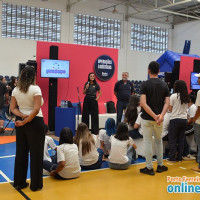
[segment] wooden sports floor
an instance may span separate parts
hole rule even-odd
[[[14,157],[13,153],[14,149],[10,148],[11,153],[6,149],[8,144],[0,145],[0,200],[15,200],[22,199],[53,200],[57,199],[80,200],[122,200],[128,200],[132,199],[139,200],[161,200],[173,199],[180,200],[195,200],[200,198],[200,194],[194,193],[186,194],[188,193],[167,193],[167,186],[170,184],[174,185],[178,183],[167,183],[167,176],[177,177],[181,177],[185,176],[190,177],[200,177],[200,173],[194,172],[190,169],[197,164],[195,161],[186,161],[174,163],[169,163],[164,161],[170,170],[160,174],[158,173],[154,176],[145,175],[140,173],[138,170],[146,165],[142,162],[131,165],[129,169],[121,171],[117,170],[113,170],[106,168],[99,170],[82,172],[80,177],[76,179],[60,181],[50,177],[44,177],[44,188],[40,191],[32,192],[29,187],[20,191],[15,190],[11,184],[13,177]],[[1,154],[5,151],[10,154],[6,156]],[[189,184],[200,185],[200,182],[196,183],[191,183]],[[154,169],[156,169],[156,162],[154,162]]]

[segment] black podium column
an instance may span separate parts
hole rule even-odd
[[[48,115],[48,124],[50,132],[55,130],[55,109],[57,106],[57,78],[49,78],[49,98]],[[50,52],[49,59],[51,59],[58,60],[58,46],[50,46]]]

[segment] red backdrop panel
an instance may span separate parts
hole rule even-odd
[[[77,87],[79,88],[80,92],[80,99],[82,103],[84,99],[83,88],[86,81],[87,83],[88,73],[94,72],[94,65],[97,58],[102,55],[106,55],[110,56],[113,60],[115,64],[115,72],[113,76],[109,81],[103,82],[97,78],[97,82],[98,82],[101,88],[102,94],[99,101],[99,105],[105,102],[110,101],[116,101],[114,94],[114,86],[117,80],[118,68],[118,49],[105,48],[99,47],[88,46],[69,44],[58,43],[42,42],[37,42],[37,51],[36,55],[37,67],[37,83],[41,88],[44,100],[44,105],[42,106],[42,110],[46,124],[48,120],[48,108],[49,82],[49,78],[41,78],[40,71],[41,73],[41,59],[49,59],[49,49],[52,44],[58,46],[58,59],[63,60],[70,60],[70,79],[58,79],[57,101],[59,106],[61,100],[69,100],[72,102],[78,102]]]
[[[190,89],[190,73],[193,72],[194,59],[199,59],[195,57],[181,56],[180,65],[179,81],[180,80],[184,80],[186,83],[188,88],[188,92],[192,91]]]

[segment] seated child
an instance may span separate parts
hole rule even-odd
[[[128,168],[131,163],[132,159],[136,153],[135,149],[137,148],[132,138],[130,136],[129,138],[128,128],[126,124],[122,122],[118,124],[116,135],[112,135],[110,138],[111,145],[111,149],[109,157],[109,167],[112,169],[116,169],[123,170],[128,169]]]
[[[111,145],[109,139],[110,141],[110,136],[116,133],[115,122],[115,120],[111,118],[108,118],[106,121],[105,125],[105,129],[101,129],[99,132],[100,147],[104,152],[104,156],[108,156],[110,151]],[[105,157],[102,158],[105,159]]]
[[[43,161],[44,169],[45,169],[50,172],[50,175],[55,177],[55,178],[63,180],[75,178],[79,177],[81,169],[79,163],[78,153],[78,149],[77,145],[73,143],[73,134],[70,128],[64,127],[61,131],[60,136],[59,145],[57,148],[57,162],[55,162]]]
[[[54,155],[50,156],[48,150],[49,146],[52,150],[55,150],[56,152],[57,148],[57,147],[53,139],[50,137],[46,135],[48,133],[49,129],[47,125],[45,123],[45,138],[44,147],[44,151],[43,160],[45,160],[51,162],[57,162],[57,158],[56,155]],[[46,175],[45,169],[44,171],[43,169],[43,174]],[[54,160],[56,161],[51,161]]]
[[[80,123],[77,128],[77,130],[74,139],[74,143],[78,146],[79,154],[79,158],[80,164],[82,169],[89,170],[97,169],[101,168],[102,161],[103,155],[103,151],[102,149],[98,149],[96,148],[97,140],[97,136],[93,134],[90,133],[88,128],[86,124],[84,123]]]

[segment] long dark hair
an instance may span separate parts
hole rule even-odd
[[[35,70],[33,66],[27,66],[21,71],[19,79],[17,86],[22,93],[27,93],[28,90],[30,85],[33,85],[35,82],[35,78],[36,74]]]
[[[80,123],[77,128],[77,130],[74,138],[74,142],[78,147],[78,149],[81,141],[82,145],[82,154],[83,156],[90,152],[92,149],[92,144],[95,145],[95,142],[91,133],[90,133],[88,128],[86,124],[84,123]]]
[[[126,140],[130,139],[129,138],[128,127],[125,123],[121,122],[118,124],[116,135],[114,137],[119,140],[121,141]]]
[[[15,82],[17,78],[14,76],[12,76],[11,79],[11,81],[9,85],[13,87],[15,86]]]
[[[73,134],[70,128],[66,127],[62,129],[60,133],[59,144],[60,145],[65,143],[72,144],[73,144]]]
[[[88,82],[90,82],[90,75],[95,73],[91,72],[88,74]],[[97,83],[96,78],[95,76],[93,83],[96,84]]]
[[[176,80],[174,84],[174,92],[178,94],[179,95],[180,95],[181,104],[185,103],[186,104],[190,102],[189,94],[188,93],[187,86],[185,82],[186,81],[180,80]]]
[[[140,102],[140,98],[136,95],[131,95],[125,114],[125,118],[129,124],[133,126],[134,125],[138,115],[137,107],[138,107]]]

